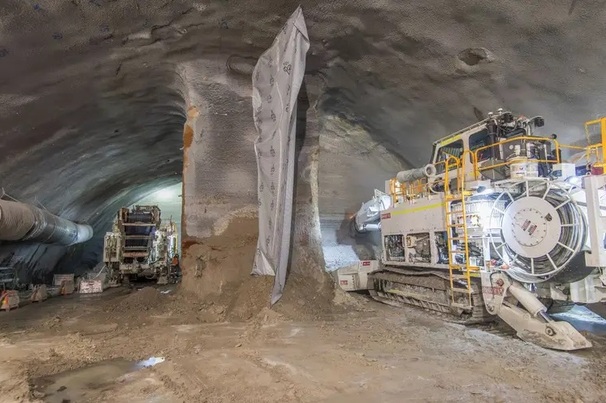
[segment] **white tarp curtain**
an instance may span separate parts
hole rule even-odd
[[[258,137],[255,143],[258,171],[259,236],[252,274],[259,275],[275,275],[274,286],[270,303],[274,304],[281,298],[285,282],[289,255],[292,220],[293,188],[295,163],[296,103],[304,75],[306,54],[309,48],[309,41],[302,11],[300,6],[291,16],[275,39],[272,45],[260,58],[253,73],[253,114]]]

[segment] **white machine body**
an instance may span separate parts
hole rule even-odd
[[[553,139],[534,136],[533,128],[542,126],[542,118],[517,118],[508,112],[499,111],[498,116],[492,115],[487,119],[435,142],[431,163],[425,167],[398,173],[395,178],[386,182],[385,193],[376,191],[372,200],[364,204],[353,220],[357,232],[380,231],[382,252],[378,269],[366,275],[369,283],[359,288],[369,289],[375,298],[390,304],[411,304],[429,309],[477,317],[477,301],[483,300],[489,314],[499,316],[514,328],[522,338],[550,348],[569,350],[590,347],[590,343],[569,324],[551,320],[540,298],[585,304],[606,302],[606,178],[602,173],[577,175],[575,164],[561,162],[559,143]],[[346,268],[338,275],[355,276],[354,268]],[[434,298],[426,297],[434,291],[440,294]],[[349,282],[344,289],[351,289]]]
[[[119,209],[112,232],[106,233],[104,240],[103,262],[110,272],[110,284],[116,285],[122,282],[142,278],[150,280],[156,280],[160,283],[166,283],[171,273],[171,260],[177,252],[177,235],[176,226],[171,220],[166,224],[162,224],[160,217],[161,211],[157,206],[136,206],[131,209],[125,208]]]

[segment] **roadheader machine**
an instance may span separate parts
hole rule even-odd
[[[156,206],[136,206],[132,208],[121,208],[118,212],[111,232],[106,233],[104,240],[103,262],[109,270],[111,284],[116,285],[140,279],[157,280],[158,284],[167,284],[176,274],[171,272],[171,260],[177,252],[177,235],[176,226],[170,219],[168,224],[162,225],[161,216],[161,210]]]
[[[538,137],[534,132],[545,123],[541,117],[529,118],[500,110],[484,120],[434,142],[431,163],[423,167],[400,172],[385,184],[385,191],[375,190],[375,196],[363,205],[352,220],[353,232],[357,234],[380,230],[382,255],[375,270],[363,276],[373,298],[391,305],[411,305],[449,315],[452,320],[467,324],[491,321],[496,315],[513,328],[521,339],[552,349],[573,350],[591,347],[591,343],[570,324],[552,319],[547,308],[553,301],[584,304],[603,304],[606,300],[606,217],[606,173],[606,118],[585,123],[587,133],[597,128],[601,142],[584,147],[560,144],[556,136]],[[563,153],[583,157],[581,166],[561,159]]]

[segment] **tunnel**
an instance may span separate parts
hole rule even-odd
[[[207,203],[208,213],[191,233],[208,235],[208,223],[225,213],[254,203],[254,160],[250,146],[255,136],[249,97],[250,77],[256,58],[264,50],[293,5],[286,2],[277,9],[256,4],[245,6],[252,15],[272,15],[261,23],[240,13],[242,4],[205,4],[174,1],[146,6],[135,1],[120,3],[98,0],[56,4],[9,2],[3,5],[5,33],[0,67],[4,81],[2,185],[7,195],[38,204],[63,217],[89,223],[95,228],[95,240],[66,252],[64,248],[31,245],[3,246],[2,262],[21,268],[22,276],[43,275],[60,265],[79,271],[99,261],[101,235],[109,228],[114,212],[156,190],[181,181],[183,163],[183,128],[189,107],[199,109],[195,137],[202,144],[204,165],[196,179],[195,191],[205,198],[230,197],[228,204]],[[501,10],[471,2],[437,9],[393,4],[344,10],[335,3],[320,5],[311,2],[306,12],[311,40],[305,79],[309,101],[308,126],[318,137],[318,203],[326,263],[330,267],[373,254],[366,246],[350,245],[343,228],[343,218],[353,213],[372,191],[401,168],[418,166],[429,161],[431,141],[476,121],[476,110],[485,113],[511,104],[524,113],[545,115],[548,129],[573,140],[581,136],[579,123],[600,114],[604,102],[599,95],[600,51],[583,38],[600,37],[599,24],[590,23],[604,12],[596,5],[561,4],[552,18],[531,17],[527,6],[513,2]]]
[[[0,241],[0,267],[14,267],[20,281],[27,284],[49,283],[55,274],[68,273],[80,276],[101,266],[105,234],[111,230],[118,209],[139,204],[161,204],[163,219],[174,219],[179,231],[184,279],[177,294],[229,294],[232,299],[200,302],[196,309],[214,312],[219,319],[252,319],[268,300],[267,281],[234,286],[235,273],[199,274],[220,260],[243,276],[250,273],[256,248],[258,190],[251,80],[254,67],[294,10],[301,5],[310,41],[297,109],[296,157],[290,266],[281,315],[300,311],[313,318],[341,297],[329,272],[381,256],[379,236],[351,237],[351,219],[360,207],[401,170],[421,167],[431,161],[433,142],[485,118],[502,107],[530,118],[539,115],[546,121],[540,132],[578,146],[584,144],[583,122],[602,117],[606,113],[605,80],[606,48],[598,42],[606,33],[606,10],[602,1],[509,1],[494,3],[471,0],[407,2],[393,0],[355,1],[132,0],[10,1],[0,3],[0,134],[2,199],[23,202],[93,229],[92,239],[75,245]],[[308,385],[297,391],[319,399],[330,395],[325,386],[316,391]],[[231,401],[189,379],[188,385],[206,391],[210,401]],[[258,366],[287,368],[272,358]],[[275,401],[257,391],[252,401]],[[603,391],[593,384],[587,402]],[[512,401],[525,396],[514,391],[509,397]],[[558,356],[549,355],[550,364],[557,366]],[[405,343],[406,336],[398,335],[394,343]],[[196,312],[196,318],[205,323],[205,314]],[[177,301],[192,307],[189,299]],[[186,399],[197,394],[184,391]]]

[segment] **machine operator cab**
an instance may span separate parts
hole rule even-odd
[[[476,168],[480,175],[479,179],[502,180],[510,177],[508,161],[515,159],[531,159],[539,161],[539,176],[547,176],[547,161],[553,161],[552,144],[548,139],[537,137],[536,140],[527,138],[533,136],[534,128],[544,126],[544,121],[542,117],[536,117],[529,119],[523,116],[516,116],[499,108],[497,114],[488,113],[488,118],[468,127],[434,142],[431,163],[435,168],[434,182],[443,182],[447,165],[449,170],[448,178],[457,178],[456,165],[457,160],[465,172],[466,181],[473,180]],[[457,158],[448,160],[451,156]]]

